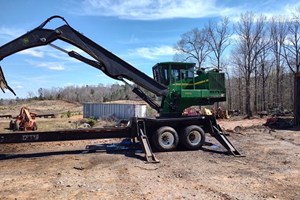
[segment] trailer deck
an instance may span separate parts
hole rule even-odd
[[[143,124],[143,120],[133,118],[128,126],[122,127],[114,127],[114,126],[102,128],[76,129],[71,129],[52,131],[19,131],[11,133],[0,133],[0,144],[26,143],[41,142],[69,141],[80,140],[106,139],[115,138],[129,138],[133,139],[134,144],[136,138],[140,141],[144,150],[147,162],[151,162],[155,163],[160,162],[156,158],[151,149],[147,136],[146,136]]]
[[[173,130],[180,133],[184,128],[182,127],[195,127],[193,126],[203,127],[204,132],[208,133],[227,149],[229,154],[236,156],[241,156],[241,155],[230,142],[217,124],[215,118],[211,116],[195,116],[193,117],[167,118],[132,118],[126,126],[114,126],[102,128],[78,129],[74,129],[51,131],[21,131],[10,133],[0,133],[0,144],[19,143],[47,142],[81,140],[103,139],[116,138],[131,138],[135,144],[137,139],[143,148],[145,153],[146,161],[154,163],[159,162],[154,155],[148,138],[150,138],[156,148],[155,142],[162,143],[170,141],[171,133],[167,130]],[[162,128],[167,128],[165,134],[153,140],[157,131]],[[205,140],[205,135],[203,135],[203,143]],[[162,151],[168,151],[172,149],[166,149]]]
[[[108,128],[86,129],[71,129],[67,130],[47,131],[41,131],[43,132],[35,131],[21,131],[10,133],[0,133],[0,144],[18,143],[45,142],[61,141],[82,140],[100,139],[115,138],[130,138],[131,136],[130,128],[126,127],[112,127]]]

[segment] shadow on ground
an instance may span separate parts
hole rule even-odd
[[[121,143],[113,144],[86,145],[86,149],[76,150],[57,151],[49,152],[28,153],[8,154],[0,154],[0,160],[5,160],[23,158],[35,158],[52,156],[61,155],[70,155],[83,154],[102,153],[115,154],[119,154],[123,155],[127,157],[134,158],[145,161],[145,157],[138,154],[143,153],[143,151],[140,145],[136,144],[135,145],[126,141],[122,141]]]

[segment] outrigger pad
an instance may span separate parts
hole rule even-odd
[[[6,89],[10,90],[16,97],[16,94],[10,86],[8,86],[7,82],[4,75],[3,70],[2,72],[2,68],[0,65],[0,87],[3,92],[4,93],[5,93],[5,89]]]

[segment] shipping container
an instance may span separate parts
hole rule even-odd
[[[144,104],[111,104],[91,103],[84,103],[83,106],[83,117],[86,118],[93,117],[96,119],[107,119],[111,118],[115,119],[129,119],[132,117],[146,117],[146,105]]]

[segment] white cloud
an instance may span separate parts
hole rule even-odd
[[[48,69],[53,70],[61,71],[65,69],[62,65],[56,65],[54,66],[48,66]]]
[[[28,55],[35,57],[42,58],[44,57],[44,52],[39,50],[33,49],[25,49],[27,50],[20,51],[19,54]]]
[[[24,87],[20,81],[12,81],[10,84],[14,90],[17,90],[25,88]]]
[[[25,88],[21,85],[17,85],[13,87],[16,89],[21,89]]]
[[[11,28],[10,28],[2,26],[1,28],[0,26],[0,37],[9,38],[15,38],[27,32],[21,29]]]
[[[143,41],[134,35],[131,35],[129,39],[124,40],[120,41],[118,41],[119,43],[127,45],[132,44],[137,44]]]
[[[46,68],[51,70],[55,70],[59,71],[64,70],[64,68],[63,64],[56,62],[38,62],[37,64],[36,62],[36,66]]]
[[[231,35],[230,38],[231,41],[239,41],[240,40],[240,36],[237,34],[235,33]]]
[[[216,0],[184,0],[186,1],[178,0],[138,0],[140,1],[133,0],[129,0],[125,1],[121,0],[112,1],[106,0],[83,0],[81,8],[84,10],[79,14],[86,15],[111,16],[116,16],[120,18],[128,19],[149,20],[167,19],[174,18],[197,18],[209,16],[218,16],[227,14],[233,11],[231,8],[217,7]]]
[[[45,68],[50,69],[48,70],[53,70],[60,71],[65,70],[64,63],[60,62],[48,62],[44,61],[42,62],[31,60],[30,60],[26,59],[28,60],[24,60],[31,65],[38,67]]]
[[[291,10],[300,5],[300,3],[295,0],[290,0],[289,2],[268,0],[263,2],[259,0],[247,1],[242,1],[234,3],[220,0],[145,0],[125,0],[127,1],[119,0],[82,0],[81,5],[70,11],[74,14],[80,15],[118,17],[122,19],[143,20],[157,20],[161,19],[184,18],[222,17],[226,16],[232,21],[237,21],[241,13],[249,11],[259,14],[263,14],[269,17],[276,15],[285,15],[290,16]]]
[[[173,47],[164,45],[166,46],[152,47],[143,47],[134,49],[129,51],[130,56],[131,55],[138,56],[144,58],[153,60],[159,58],[159,57],[168,56],[173,56],[176,52],[176,51]]]

